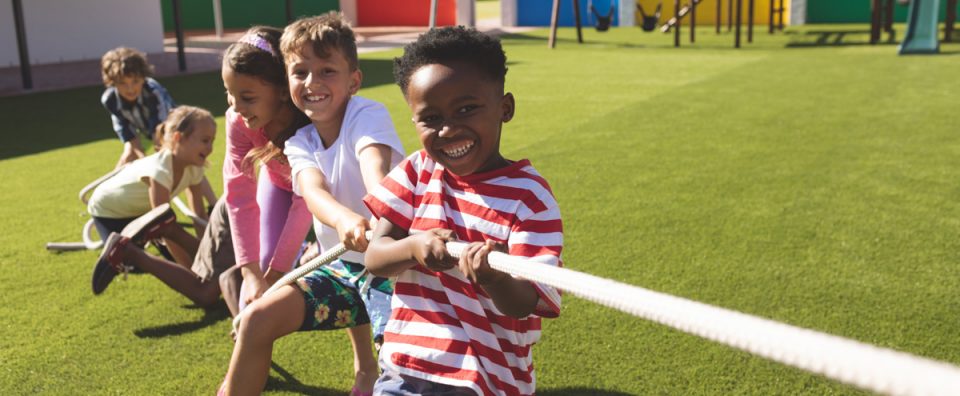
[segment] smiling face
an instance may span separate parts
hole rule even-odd
[[[297,53],[288,55],[287,66],[290,95],[295,106],[306,114],[321,133],[330,132],[338,133],[348,100],[359,89],[362,78],[361,71],[352,68],[339,49],[332,48],[327,51],[329,56],[325,57],[318,57],[310,44]]]
[[[206,164],[207,157],[212,153],[214,140],[216,135],[216,124],[200,120],[196,122],[191,133],[186,135],[176,131],[172,151],[174,156],[177,160],[190,165],[203,166]]]
[[[285,87],[277,86],[257,77],[236,72],[228,66],[224,66],[221,71],[228,102],[241,117],[246,127],[255,130],[264,128],[274,120],[287,99],[284,91]]]
[[[138,75],[133,74],[129,75],[122,76],[115,84],[115,87],[120,97],[127,102],[135,102],[142,92],[145,81],[145,77]]]
[[[447,64],[431,64],[423,66],[411,74],[406,93],[407,102],[413,114],[413,119],[423,147],[432,158],[456,175],[462,176],[499,169],[510,164],[500,155],[499,146],[502,123],[511,120],[514,113],[514,100],[512,94],[503,94],[502,84],[489,78],[473,65],[463,62],[451,62]]]

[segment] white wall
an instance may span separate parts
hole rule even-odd
[[[32,64],[41,64],[100,58],[107,50],[120,46],[129,46],[148,53],[163,52],[163,28],[160,1],[154,0],[22,0],[29,56]],[[17,66],[19,62],[11,1],[0,1],[0,67]]]

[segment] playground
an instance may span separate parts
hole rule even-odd
[[[871,23],[789,25],[771,35],[759,21],[752,42],[733,49],[733,32],[704,23],[696,28],[696,41],[675,46],[675,35],[615,25],[602,33],[585,24],[579,44],[575,27],[559,26],[554,49],[547,45],[552,30],[545,26],[501,36],[508,61],[507,88],[517,99],[516,117],[504,127],[501,147],[508,159],[528,158],[550,182],[564,216],[564,263],[567,268],[668,294],[960,366],[960,137],[957,133],[960,43],[937,41],[937,55],[897,55],[908,25],[892,23],[897,39],[872,42]],[[90,293],[90,273],[99,251],[51,252],[43,248],[49,241],[77,241],[88,216],[76,193],[115,165],[118,144],[98,99],[102,85],[0,97],[5,142],[0,148],[0,179],[6,183],[0,196],[0,315],[5,319],[0,329],[0,388],[3,394],[213,394],[224,375],[233,345],[227,308],[201,309],[148,275],[132,274],[97,297]],[[865,391],[565,294],[561,317],[543,322],[542,338],[534,350],[538,395],[860,395]],[[354,376],[345,332],[296,333],[277,342],[265,394],[342,395],[349,391]],[[219,71],[157,77],[180,103],[203,107],[217,115],[217,136],[207,176],[219,195],[222,191],[225,98]],[[391,75],[392,59],[402,52],[395,48],[360,54],[364,80],[359,95],[385,103],[407,152],[420,148],[407,106]]]

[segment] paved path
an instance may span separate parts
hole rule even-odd
[[[0,68],[0,97],[101,85],[99,60],[88,60],[31,66],[34,88],[28,91],[22,89],[21,70],[17,67]],[[216,71],[220,69],[222,51],[242,35],[242,31],[226,31],[220,39],[211,31],[195,31],[186,33],[185,48],[187,71],[179,72],[175,38],[165,38],[165,51],[161,53],[148,54],[148,59],[155,67],[155,75],[159,78],[180,75]],[[358,39],[358,50],[361,54],[401,47],[410,42],[427,29],[416,27],[360,27],[355,29]],[[500,28],[497,20],[478,20],[478,29],[494,35],[525,31],[532,28]]]

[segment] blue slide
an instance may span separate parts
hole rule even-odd
[[[938,22],[939,0],[911,0],[910,5],[907,22],[907,30],[904,39],[900,45],[899,50],[899,54],[931,54],[939,52],[938,29]]]

